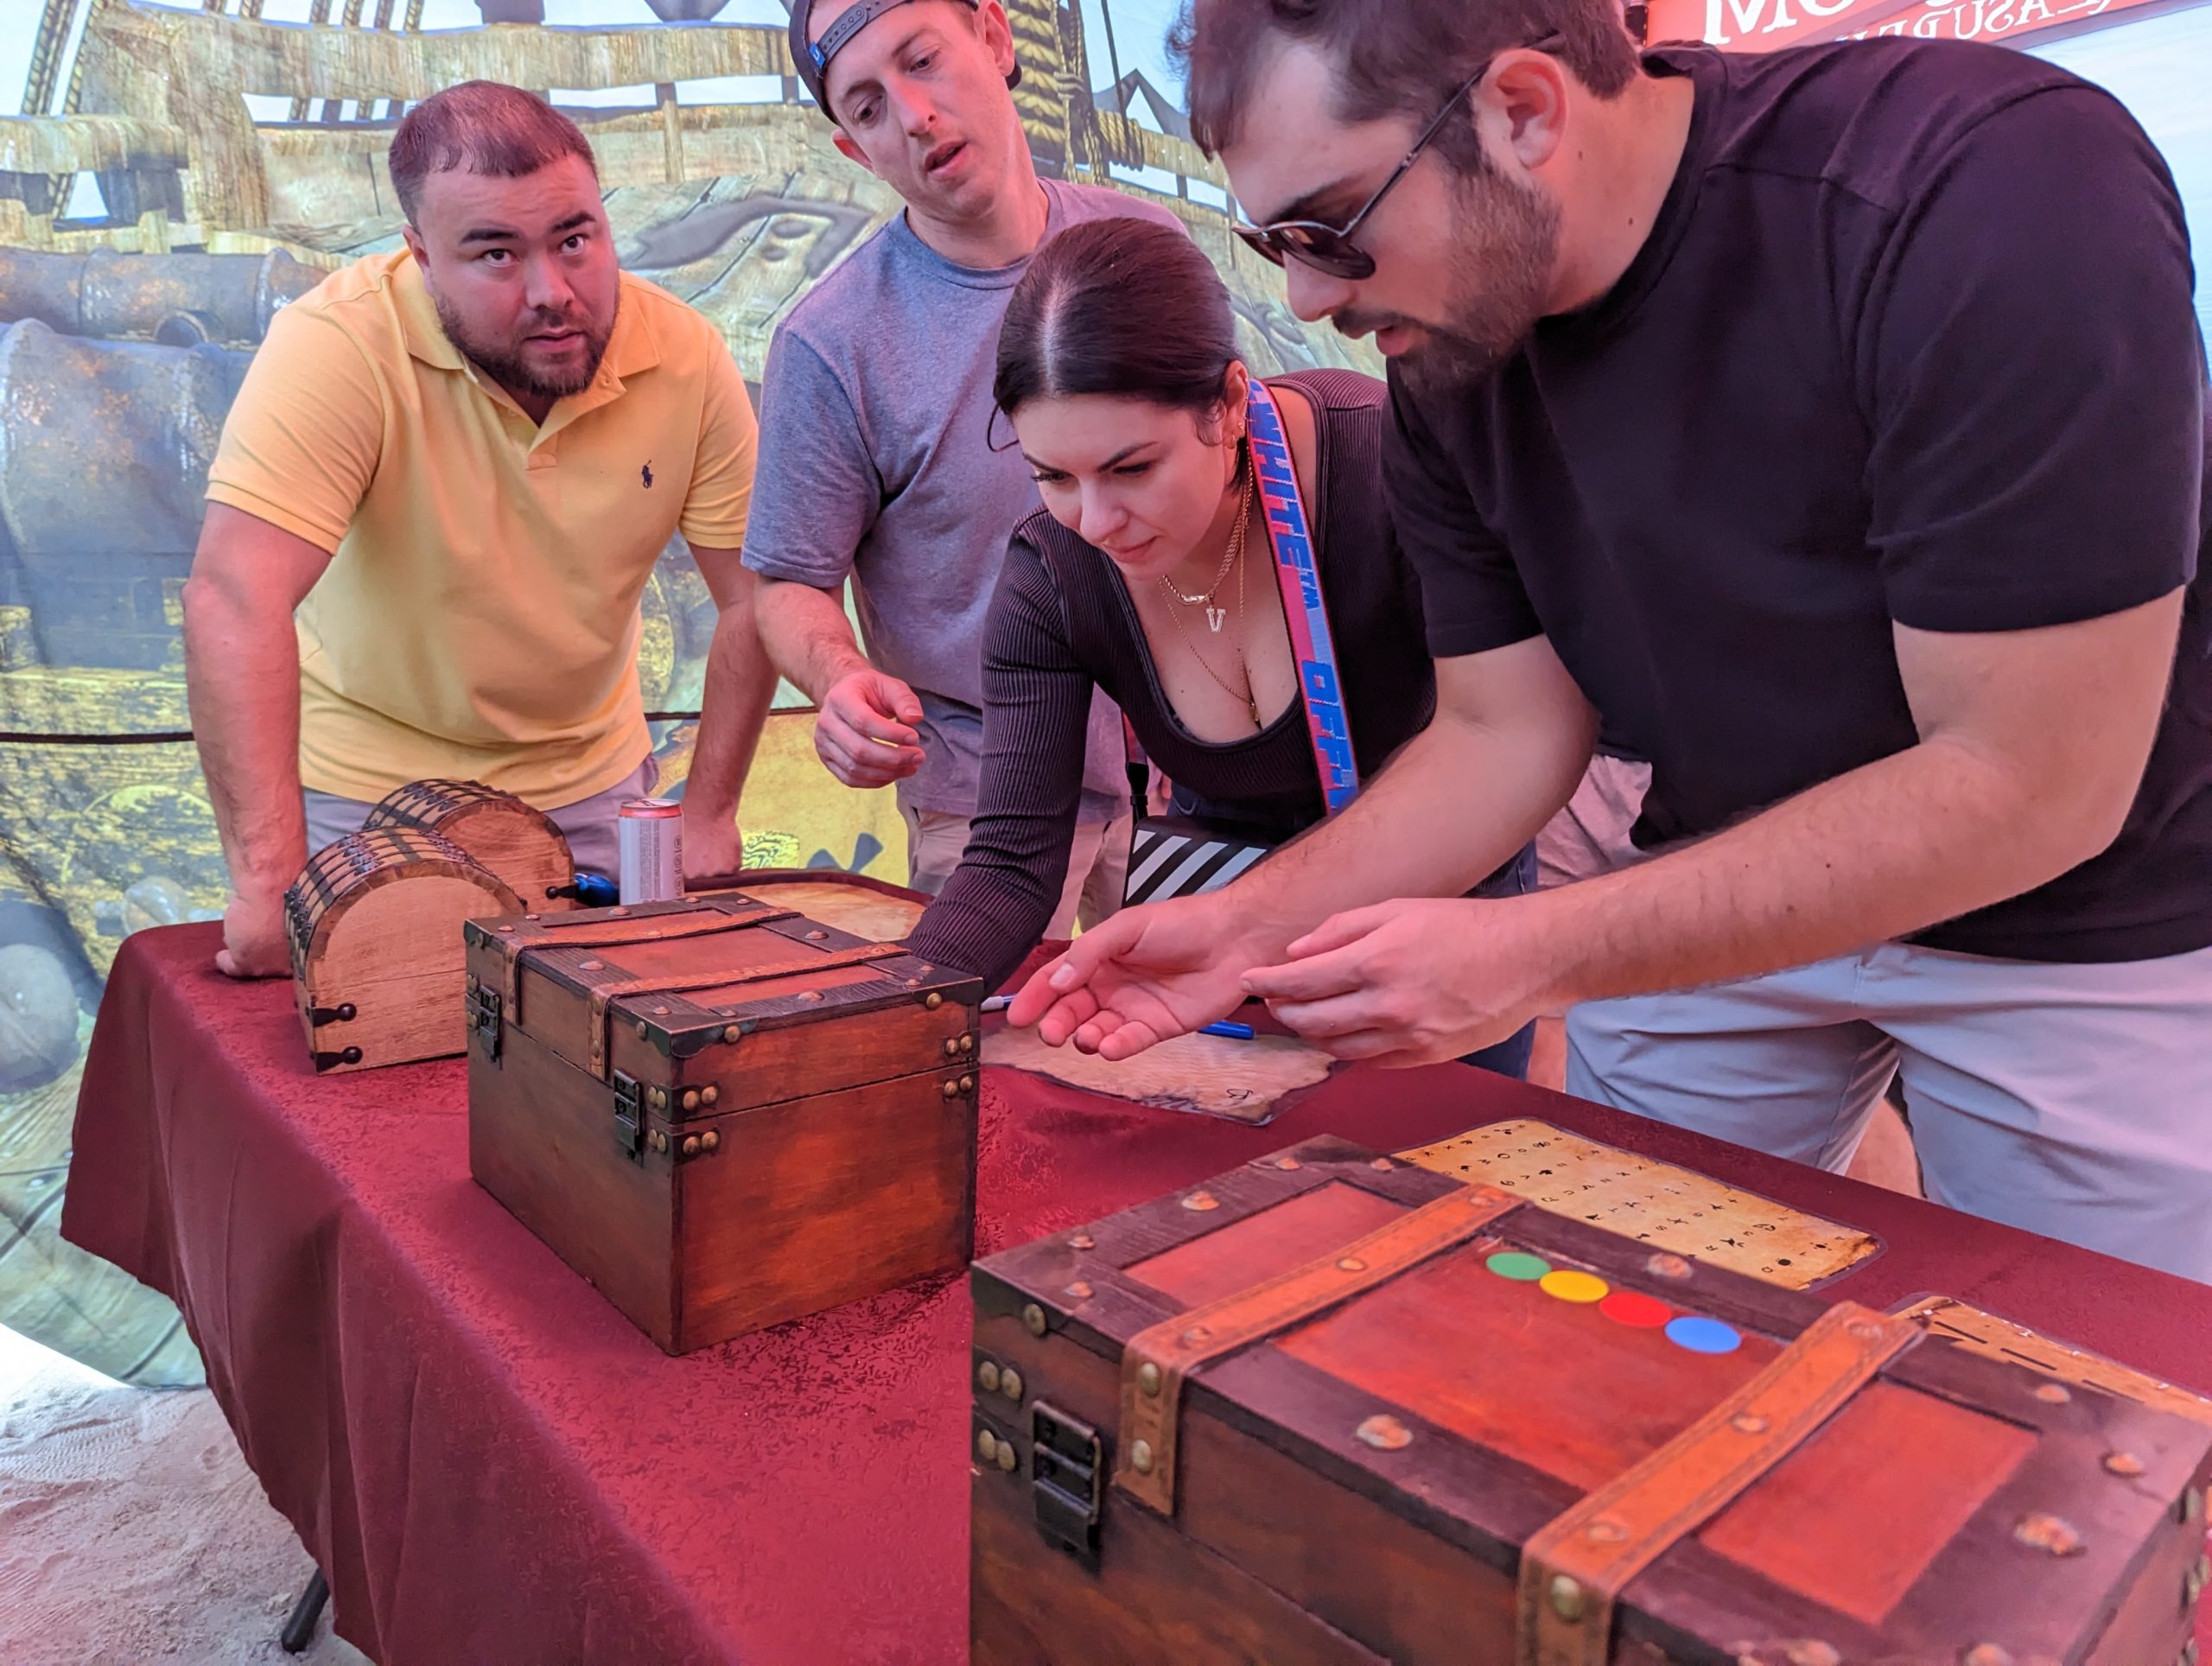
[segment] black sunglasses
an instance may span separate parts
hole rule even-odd
[[[1398,164],[1350,221],[1340,227],[1313,220],[1279,220],[1260,227],[1240,224],[1232,228],[1237,237],[1255,251],[1280,267],[1288,257],[1325,274],[1357,282],[1373,276],[1374,258],[1351,241],[1357,230],[1424,152],[1450,116],[1484,79],[1501,53],[1484,60],[1444,105]],[[1552,30],[1527,43],[1525,49],[1543,51],[1560,44],[1560,35]]]

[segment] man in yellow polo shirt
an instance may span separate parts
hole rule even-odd
[[[434,776],[481,780],[534,803],[563,828],[581,866],[612,872],[616,804],[652,787],[650,744],[635,669],[641,592],[671,532],[681,531],[719,607],[696,759],[684,793],[686,868],[694,877],[738,867],[737,798],[776,682],[753,628],[753,577],[740,563],[758,435],[741,376],[715,327],[671,295],[619,271],[591,150],[577,127],[528,92],[472,81],[411,110],[395,135],[389,167],[407,223],[404,251],[358,261],[276,315],[230,414],[208,487],[209,507],[184,604],[192,716],[232,878],[220,969],[246,977],[285,970],[281,896],[312,849],[359,824],[368,805],[404,782]]]

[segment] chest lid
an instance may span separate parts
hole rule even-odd
[[[2085,1659],[2153,1566],[2179,1570],[2197,1554],[2185,1519],[2212,1469],[2212,1426],[2044,1378],[1929,1339],[1911,1318],[1822,1300],[1715,1269],[1332,1139],[1318,1139],[1124,1214],[978,1262],[974,1278],[979,1347],[1058,1339],[1111,1362],[1119,1408],[1101,1422],[1113,1510],[1152,1511],[1326,1618],[1332,1587],[1273,1538],[1249,1524],[1274,1518],[1332,1519],[1350,1547],[1380,1540],[1327,1500],[1348,1493],[1384,1517],[1511,1577],[1519,1594],[1506,1614],[1457,1593],[1463,1623],[1488,1609],[1510,1630],[1473,1652],[1548,1663],[1647,1658],[1884,1660]],[[1811,1639],[1820,1650],[1771,1656],[1752,1639]],[[2180,1594],[2153,1583],[2160,1616]],[[1032,1381],[1065,1380],[1040,1358]]]
[[[739,891],[666,902],[470,921],[466,929],[476,1021],[519,1029],[602,1080],[619,1070],[638,1081],[671,1084],[689,1061],[761,1034],[804,1027],[839,1025],[912,1008],[944,1015],[944,1023],[971,1029],[982,987],[975,976],[919,961],[899,944],[869,941]],[[887,1060],[884,1075],[938,1066],[932,1023],[928,1046],[918,1033],[914,1059]],[[789,1084],[791,1097],[813,1090],[800,1078]]]

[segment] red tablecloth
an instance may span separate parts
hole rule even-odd
[[[463,1066],[457,1061],[318,1079],[308,1069],[286,983],[228,984],[209,969],[219,928],[208,924],[137,932],[116,959],[84,1078],[63,1232],[178,1300],[247,1459],[331,1580],[337,1629],[382,1662],[955,1661],[964,1653],[967,1537],[967,1297],[960,1280],[939,1280],[677,1360],[662,1355],[467,1177]],[[1265,1129],[1136,1109],[1001,1071],[984,1075],[978,1232],[983,1254],[1128,1205],[1321,1131],[1397,1148],[1504,1116],[1534,1115],[1881,1233],[1887,1251],[1831,1289],[1878,1306],[1927,1290],[1952,1294],[2194,1387],[2212,1389],[2212,1290],[1453,1065],[1402,1075],[1344,1074]]]

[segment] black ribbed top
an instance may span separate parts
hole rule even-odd
[[[963,862],[908,939],[922,958],[977,973],[995,989],[1040,938],[1062,890],[1081,790],[1085,715],[1095,684],[1122,707],[1147,754],[1177,785],[1179,806],[1198,798],[1210,820],[1229,819],[1259,843],[1276,843],[1321,819],[1325,809],[1301,702],[1295,702],[1263,731],[1231,743],[1204,742],[1185,731],[1163,692],[1126,585],[1109,558],[1039,508],[1016,528],[988,615],[984,645],[985,735],[977,811]],[[1380,472],[1387,400],[1382,383],[1352,372],[1315,369],[1274,379],[1302,393],[1316,411],[1316,500],[1306,504],[1345,698],[1346,714],[1363,781],[1432,718],[1435,688],[1414,578],[1392,533]]]

